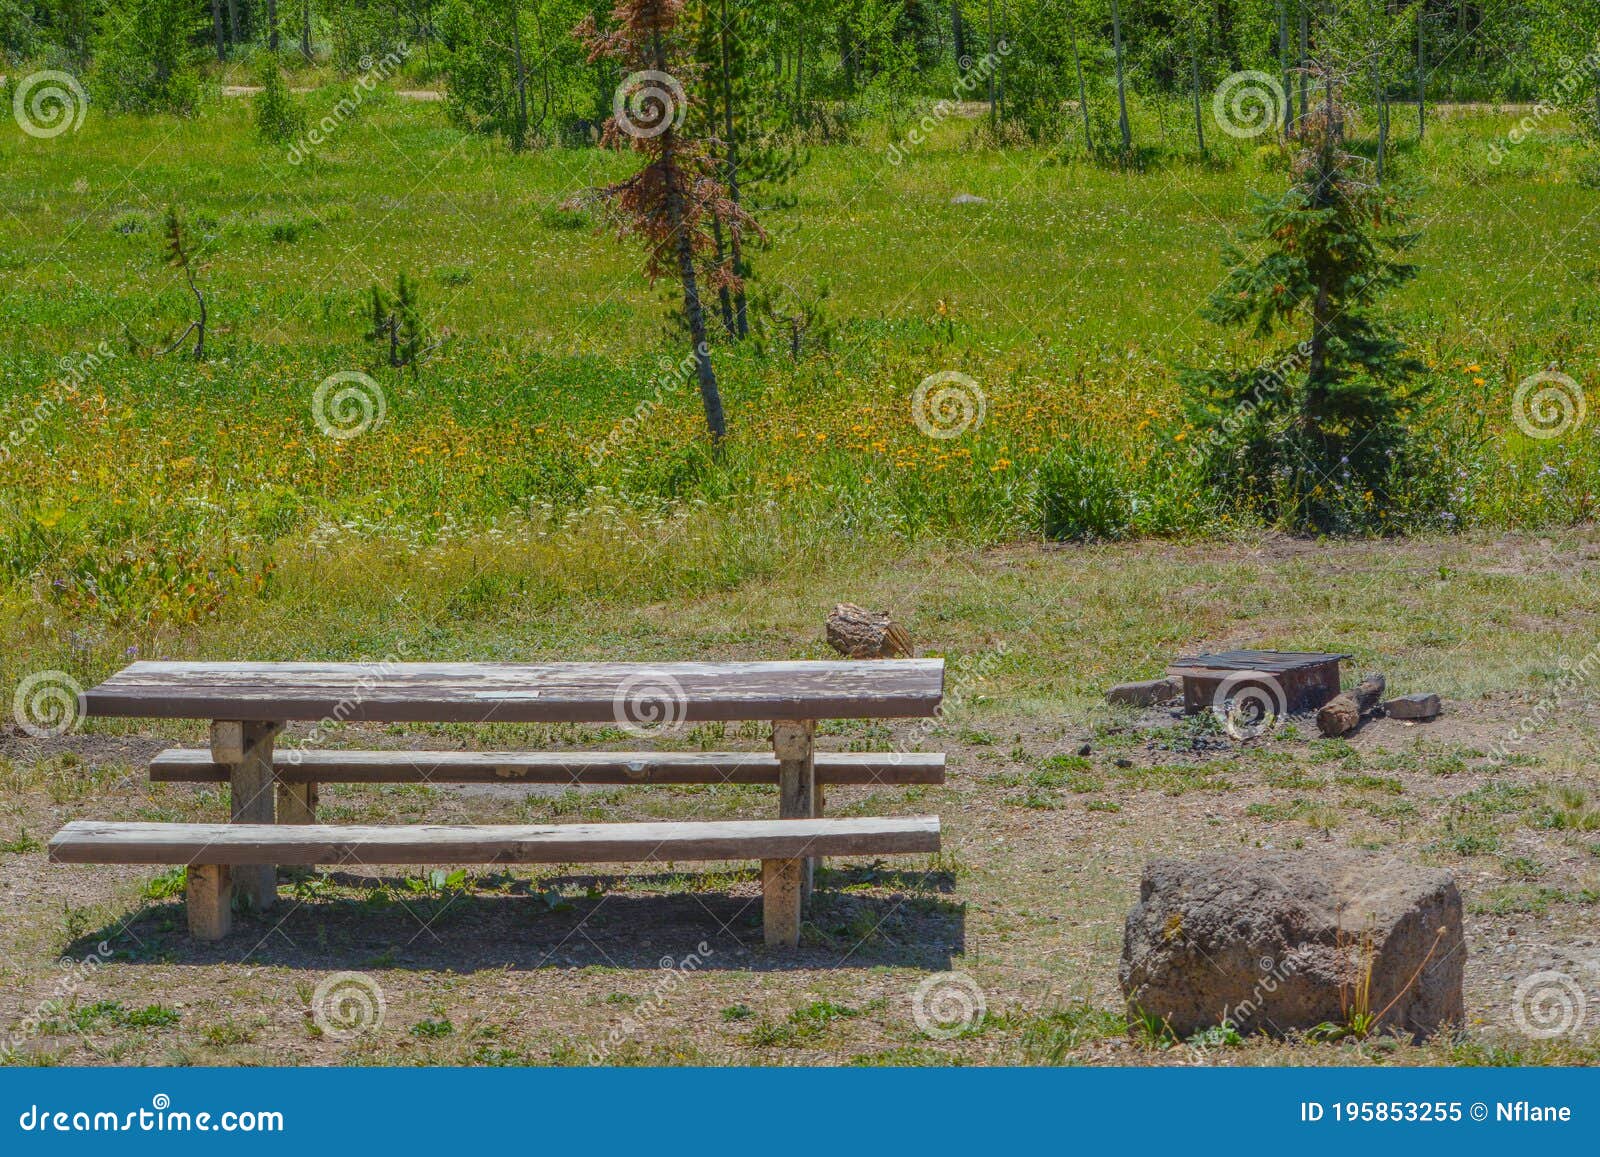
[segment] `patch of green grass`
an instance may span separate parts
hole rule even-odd
[[[943,1053],[927,1047],[912,1045],[900,1045],[870,1053],[853,1055],[847,1064],[857,1067],[927,1067],[960,1066],[965,1063],[959,1055]]]
[[[230,1017],[221,1022],[206,1026],[201,1033],[202,1039],[208,1044],[215,1047],[229,1047],[252,1043],[255,1038],[255,1030],[237,1022]]]
[[[32,837],[24,827],[15,838],[5,841],[0,841],[0,853],[13,854],[24,854],[42,850],[43,844],[37,839]]]
[[[758,1019],[745,1036],[746,1042],[756,1047],[794,1047],[816,1039],[824,1035],[838,1022],[859,1017],[882,1002],[874,1002],[862,1008],[858,1008],[820,999],[801,1006],[791,1011],[783,1022],[774,1023],[764,1018]]]
[[[1248,805],[1244,811],[1247,816],[1274,822],[1280,822],[1300,819],[1312,806],[1308,800],[1296,799],[1288,802],[1259,802]]]
[[[413,1024],[409,1031],[411,1035],[420,1039],[439,1039],[453,1034],[455,1030],[453,1023],[447,1018],[428,1018]]]
[[[1128,1021],[1126,1015],[1093,1006],[1085,1002],[1078,1002],[1061,1009],[1035,1015],[1024,1021],[1020,1039],[1022,1063],[1033,1065],[1061,1065],[1068,1061],[1072,1053],[1088,1044],[1108,1038],[1126,1036],[1128,1032]]]
[[[187,878],[187,869],[181,865],[172,868],[149,880],[144,884],[141,893],[144,898],[151,901],[160,901],[183,896],[186,890]]]
[[[1143,768],[1120,769],[1118,774],[1127,786],[1147,790],[1159,790],[1170,796],[1177,796],[1196,791],[1220,792],[1232,790],[1234,785],[1225,773],[1229,765],[1224,762],[1209,762],[1201,764],[1158,764]]]
[[[1358,790],[1382,792],[1396,795],[1403,794],[1405,789],[1403,783],[1398,779],[1362,773],[1353,775],[1342,775],[1335,777],[1338,784]]]
[[[1029,783],[1038,788],[1065,788],[1076,793],[1087,793],[1100,790],[1104,787],[1103,781],[1091,774],[1092,764],[1088,758],[1074,755],[1058,755],[1047,758],[1029,777]]]
[[[1600,808],[1591,803],[1587,792],[1582,788],[1570,785],[1564,785],[1552,789],[1545,800],[1535,810],[1531,818],[1532,826],[1558,831],[1591,832],[1600,830]]]
[[[1475,896],[1469,903],[1469,910],[1475,913],[1498,916],[1523,913],[1546,914],[1551,904],[1566,902],[1573,899],[1560,889],[1524,884],[1511,884],[1491,888]]]
[[[155,1028],[170,1027],[179,1023],[180,1015],[177,1010],[160,1004],[153,1004],[138,1008],[126,1008],[119,1001],[101,1000],[69,1011],[66,1015],[67,1022],[78,1031],[91,1032],[104,1027],[129,1028]]]
[[[1502,857],[1502,865],[1509,874],[1524,880],[1534,880],[1542,878],[1548,874],[1548,869],[1536,860],[1526,856]]]

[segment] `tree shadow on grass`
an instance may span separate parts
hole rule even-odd
[[[821,869],[798,949],[771,949],[763,945],[758,874],[749,868],[703,876],[673,872],[620,876],[577,874],[533,879],[497,874],[460,878],[280,872],[279,904],[267,913],[236,912],[232,932],[220,942],[201,942],[189,937],[183,900],[150,903],[135,913],[75,940],[64,953],[80,960],[106,942],[118,962],[173,965],[250,964],[318,970],[378,970],[392,968],[461,973],[548,968],[661,969],[698,955],[698,969],[777,971],[891,965],[944,971],[965,947],[965,903],[944,898],[954,884],[942,875],[891,870],[875,865]]]

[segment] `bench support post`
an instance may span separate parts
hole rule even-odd
[[[800,938],[802,882],[804,861],[799,859],[762,860],[763,931],[765,944],[772,947],[798,947]]]
[[[230,866],[224,865],[206,865],[196,864],[187,867],[186,904],[189,932],[196,939],[209,941],[222,939],[231,931],[233,890]]]
[[[814,749],[814,720],[780,720],[773,723],[772,740],[775,754],[779,762],[780,818],[813,818],[816,813],[816,795]],[[807,858],[802,861],[800,895],[802,903],[809,902],[813,887],[815,859]]]
[[[230,817],[232,822],[272,824],[276,821],[273,751],[274,737],[282,725],[274,722],[217,721],[212,724],[212,753],[214,761],[228,768],[230,787]],[[233,868],[231,875],[234,889],[255,911],[266,911],[276,902],[276,867],[272,865],[241,865]]]

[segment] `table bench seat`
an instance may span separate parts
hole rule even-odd
[[[722,783],[774,785],[779,782],[780,762],[772,752],[473,752],[296,750],[279,748],[273,752],[273,774],[279,782],[292,784],[343,783],[511,783],[593,785]],[[876,785],[943,784],[946,758],[942,753],[817,753],[814,758],[817,785]],[[165,749],[150,761],[150,779],[155,782],[229,783],[229,765],[215,761],[209,749]]]
[[[544,825],[464,825],[350,826],[235,823],[211,824],[74,821],[62,828],[49,842],[49,860],[54,863],[177,864],[188,866],[187,902],[191,932],[199,939],[219,939],[231,928],[232,868],[255,865],[389,865],[658,862],[753,859],[762,861],[764,925],[768,944],[791,944],[797,939],[800,914],[797,862],[809,856],[881,855],[937,852],[940,847],[940,822],[935,816],[895,818],[846,818]]]

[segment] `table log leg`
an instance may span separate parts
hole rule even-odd
[[[220,940],[231,931],[232,913],[231,901],[233,892],[230,867],[226,865],[197,865],[187,867],[186,902],[188,925],[191,936],[199,940]]]
[[[217,721],[212,724],[212,755],[214,761],[228,768],[231,792],[230,821],[240,823],[276,823],[275,780],[272,767],[274,738],[282,724],[271,722]],[[272,865],[236,865],[231,872],[234,890],[254,911],[266,911],[276,902],[276,867]]]
[[[812,818],[816,813],[814,753],[814,721],[810,720],[774,721],[772,737],[775,755],[779,761],[780,818]],[[800,894],[802,903],[808,902],[812,893],[815,859],[805,858],[801,872]]]
[[[800,939],[801,911],[801,889],[804,861],[799,859],[762,860],[763,932],[766,945],[774,947],[797,947]]]

